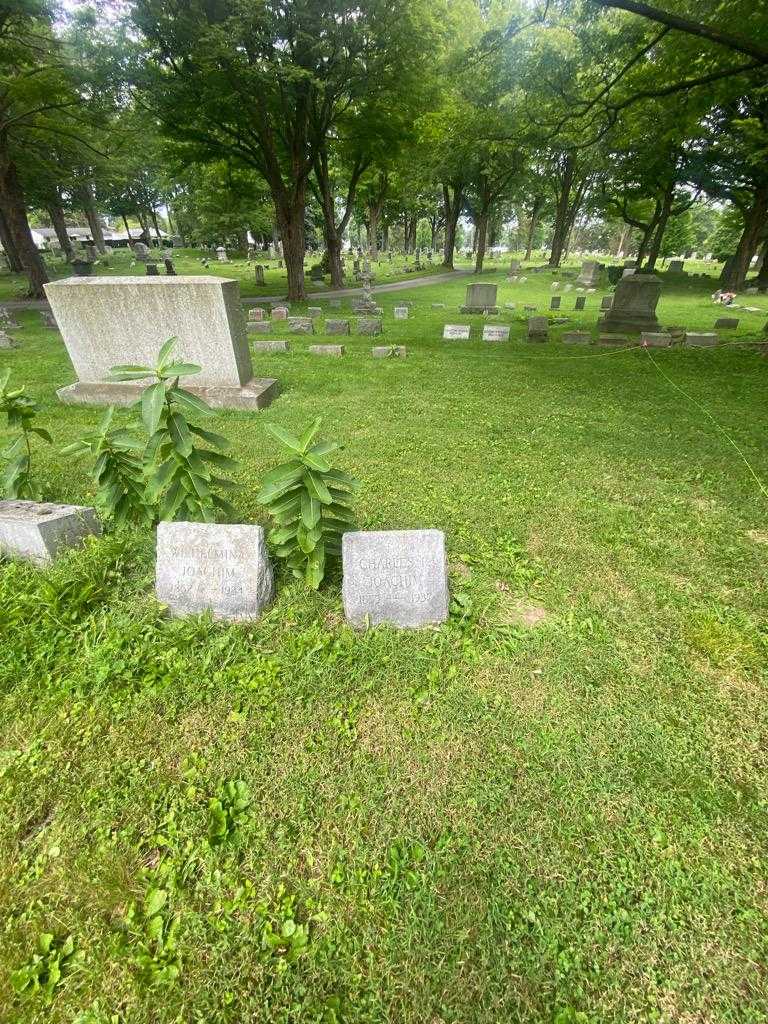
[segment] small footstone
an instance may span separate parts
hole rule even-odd
[[[463,325],[445,324],[443,330],[443,340],[469,340],[470,336],[470,325]]]
[[[363,335],[376,335],[382,333],[382,322],[380,318],[358,318],[356,324],[356,333]]]
[[[209,611],[214,618],[235,621],[257,620],[274,596],[273,573],[267,550],[263,527],[254,525],[228,525],[180,522],[162,522],[157,527],[156,592],[157,600],[168,607],[173,616],[193,615]]]
[[[598,344],[602,346],[625,346],[629,344],[629,340],[627,336],[618,334],[605,333],[607,334],[600,334],[598,340]]]
[[[713,326],[717,330],[737,329],[739,325],[739,319],[735,318],[724,318],[718,318]]]
[[[268,321],[250,321],[246,324],[248,333],[264,334],[270,332],[272,328],[272,324]]]
[[[700,333],[686,332],[684,340],[684,345],[688,347],[713,347],[717,346],[719,340],[717,334],[713,333]]]
[[[314,324],[311,317],[288,317],[288,326],[291,333],[298,334],[314,334]]]
[[[401,320],[408,319],[409,315],[409,310],[407,306],[395,306],[393,311],[394,319]]]
[[[442,309],[446,308],[445,303],[437,302],[435,302],[431,304],[431,308],[434,309]]]
[[[661,333],[641,332],[640,344],[644,346],[661,348],[670,347],[672,343],[672,335],[669,333]]]
[[[514,303],[505,303],[504,306],[505,309],[514,310],[516,309],[516,304]]]
[[[509,340],[510,328],[507,326],[486,324],[483,329],[482,340],[488,342],[505,342]]]
[[[289,342],[278,340],[271,340],[269,341],[259,341],[252,344],[253,351],[258,352],[288,352],[290,349]]]
[[[563,343],[568,344],[590,344],[592,339],[590,332],[567,332],[563,334],[562,339]]]
[[[62,549],[79,546],[87,536],[101,534],[101,529],[94,508],[17,500],[0,500],[0,554],[8,557],[24,559],[39,565],[50,564]]]
[[[374,346],[372,349],[372,356],[375,358],[404,358],[407,353],[406,346],[392,345],[394,346]]]
[[[343,319],[329,319],[325,321],[325,333],[328,335],[350,335],[350,324],[349,320]]]
[[[406,530],[398,531],[345,532],[342,543],[343,583],[342,591],[345,614],[349,622],[356,626],[375,625],[385,623],[404,628],[419,628],[444,622],[448,618],[449,595],[444,533],[437,530]]]
[[[323,344],[309,346],[309,352],[314,354],[339,357],[345,354],[345,345]]]

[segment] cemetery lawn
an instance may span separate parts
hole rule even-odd
[[[281,577],[277,601],[260,623],[230,628],[202,620],[166,621],[152,598],[153,546],[151,535],[107,536],[42,573],[20,564],[0,565],[0,1020],[23,1024],[160,1024],[206,1022],[453,1024],[678,1022],[759,1024],[768,1016],[766,846],[768,731],[768,500],[729,441],[661,376],[646,352],[524,344],[521,303],[549,304],[549,277],[517,285],[500,282],[499,301],[520,304],[496,318],[513,326],[509,345],[440,341],[443,323],[482,323],[457,312],[467,280],[413,290],[411,319],[393,322],[392,307],[408,293],[382,295],[386,342],[408,345],[407,359],[371,360],[371,338],[349,337],[343,360],[310,356],[311,338],[293,338],[290,354],[255,358],[256,373],[280,377],[284,393],[265,414],[218,413],[210,428],[231,437],[243,487],[234,500],[242,522],[262,521],[255,497],[262,474],[283,456],[263,425],[272,420],[295,432],[322,414],[325,436],[345,442],[337,464],[362,480],[358,522],[366,529],[434,527],[446,532],[455,612],[439,631],[354,633],[344,622],[337,575],[316,595]],[[655,362],[729,433],[763,481],[768,481],[768,362],[745,344],[713,350],[653,351]],[[35,449],[41,480],[52,501],[90,502],[83,464],[63,461],[56,452],[96,421],[97,410],[59,405],[54,389],[75,379],[59,336],[26,311],[18,349],[0,354],[41,405],[40,422],[56,439]],[[9,975],[29,961],[39,934],[72,935],[75,950],[51,999],[15,997]],[[714,283],[665,281],[661,322],[709,330],[719,312],[706,298]],[[210,845],[208,801],[237,779],[248,785],[253,805],[221,845]],[[762,314],[744,314],[728,341],[755,341],[766,318],[766,297],[747,298]],[[563,297],[570,328],[594,324],[600,291],[582,315]],[[161,950],[148,919],[179,927]]]

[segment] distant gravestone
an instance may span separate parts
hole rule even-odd
[[[298,334],[314,334],[314,324],[311,317],[288,317],[288,327],[291,333]]]
[[[248,320],[251,322],[264,320],[264,309],[261,307],[253,307],[248,310]]]
[[[669,272],[676,273],[682,273],[684,270],[684,260],[670,260],[668,267]]]
[[[388,624],[403,628],[420,628],[444,622],[448,618],[449,594],[444,533],[436,530],[403,530],[399,531],[351,531],[344,534],[342,544],[343,581],[342,592],[346,618],[354,626]]]
[[[310,345],[308,351],[313,354],[339,357],[345,355],[345,346],[338,344],[318,344],[318,345]]]
[[[157,528],[156,575],[156,599],[167,607],[173,616],[193,615],[208,612],[216,619],[243,621],[258,619],[274,595],[273,574],[263,528],[255,525],[224,525],[207,523],[161,522]]]
[[[342,303],[340,298],[331,298],[328,302],[329,308],[337,308],[335,309],[341,308]]]
[[[282,340],[269,340],[267,341],[258,341],[253,344],[254,351],[259,352],[288,352],[290,349],[289,342]]]
[[[173,263],[172,259],[169,258],[164,260],[164,264],[167,276],[176,276],[177,274],[175,267]]]
[[[4,329],[0,329],[0,349],[10,349],[18,347],[18,342],[8,335]]]
[[[625,335],[610,333],[601,333],[598,338],[598,344],[602,346],[625,346],[629,344],[629,338]]]
[[[356,333],[363,335],[377,335],[382,333],[382,320],[376,316],[372,318],[358,318],[356,322]]]
[[[589,260],[583,262],[578,278],[576,283],[585,287],[594,287],[598,284],[600,275],[600,267],[598,261]]]
[[[503,325],[495,325],[487,324],[483,327],[482,340],[488,342],[505,342],[509,340],[510,330],[509,326]]]
[[[408,319],[409,315],[409,308],[406,306],[395,306],[393,311],[395,319],[402,320]]]
[[[717,330],[729,330],[738,328],[739,324],[739,318],[729,318],[718,318],[713,326]]]
[[[443,340],[469,340],[470,336],[470,325],[461,325],[445,324],[443,330]]]
[[[7,557],[23,559],[38,565],[50,564],[60,551],[80,545],[86,537],[101,534],[101,528],[94,509],[89,507],[34,502],[11,499],[0,501],[0,554]]]
[[[263,334],[270,333],[272,326],[270,322],[266,321],[248,321],[246,326],[249,334]]]
[[[0,306],[0,328],[7,329],[18,329],[20,326],[18,322],[14,319],[9,311],[4,307]]]
[[[148,277],[153,276],[159,276],[159,272],[157,263],[149,261],[147,261],[145,265],[146,269],[146,274]]]
[[[218,261],[223,262],[228,262],[228,257],[226,248],[224,246],[220,246],[216,248],[216,256]]]
[[[547,317],[532,317],[527,320],[527,336],[529,341],[544,342],[548,341],[548,333],[549,325]]]
[[[582,295],[576,297],[574,309],[577,311],[582,311],[585,309],[586,297]]]
[[[601,300],[601,310],[606,311],[611,309],[613,302],[613,296],[604,296]]]
[[[255,272],[255,283],[258,285],[265,285],[264,271],[265,267],[261,264],[255,264],[254,268]]]
[[[497,303],[497,284],[482,284],[478,283],[467,286],[465,304],[459,310],[463,313],[475,313],[498,312]]]
[[[648,347],[661,348],[671,347],[672,341],[672,335],[668,333],[642,332],[640,340],[641,345]]]
[[[510,260],[509,270],[509,274],[512,275],[516,274],[520,268],[521,264],[521,259],[514,258]]]
[[[273,307],[272,312],[272,320],[287,320],[289,310],[285,306],[277,306]]]
[[[150,249],[145,243],[138,241],[133,245],[133,253],[136,260],[140,262],[145,262],[150,256]]]
[[[559,309],[561,305],[561,296],[553,296],[550,301],[550,309],[555,310]]]
[[[394,345],[390,346],[373,346],[372,353],[373,358],[402,358],[406,357],[407,351],[405,346],[399,345]]]
[[[49,311],[43,310],[40,312],[43,328],[58,330],[58,325],[53,313]]]
[[[717,334],[713,333],[706,333],[686,332],[684,338],[684,345],[690,347],[714,347],[718,345],[719,339]]]
[[[326,319],[325,324],[325,333],[328,335],[350,335],[350,322],[346,319]]]
[[[592,339],[590,332],[567,332],[563,334],[562,339],[563,343],[568,344],[590,344]]]
[[[313,306],[307,308],[307,315],[313,318],[320,317],[323,312],[321,307]]]

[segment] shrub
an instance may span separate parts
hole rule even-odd
[[[41,489],[33,482],[31,471],[32,445],[31,440],[34,434],[48,443],[53,443],[49,432],[32,424],[38,410],[36,402],[24,393],[24,387],[16,388],[9,388],[10,370],[0,377],[0,413],[6,413],[8,429],[19,431],[17,435],[0,453],[0,458],[5,464],[1,479],[3,497],[13,499],[40,500],[42,496]]]

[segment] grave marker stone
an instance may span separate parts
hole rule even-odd
[[[592,339],[590,332],[583,332],[576,331],[572,332],[567,332],[563,334],[562,339],[563,343],[568,344],[590,344]]]
[[[558,310],[561,305],[561,296],[552,296],[550,303],[550,310]]]
[[[263,321],[248,321],[246,326],[249,334],[261,334],[270,333],[272,326],[270,322],[261,320]]]
[[[484,313],[489,312],[498,313],[497,300],[497,284],[482,284],[478,283],[467,286],[465,304],[459,310],[463,313]]]
[[[470,336],[470,325],[461,325],[445,324],[443,331],[443,340],[469,340]]]
[[[273,307],[272,312],[272,320],[287,320],[288,315],[289,311],[287,307],[282,306],[278,305]]]
[[[327,344],[310,345],[308,351],[313,354],[339,357],[345,354],[345,345]]]
[[[684,270],[684,260],[673,259],[675,260],[670,260],[668,267],[668,271],[674,273],[682,273]]]
[[[377,335],[382,333],[382,320],[377,317],[370,317],[368,318],[358,318],[356,324],[356,333],[363,335]]]
[[[601,310],[606,311],[611,309],[613,302],[613,296],[604,296],[601,300]]]
[[[574,308],[577,311],[583,311],[585,308],[586,296],[581,295],[576,297]]]
[[[289,342],[282,340],[269,340],[267,341],[258,341],[253,343],[253,350],[259,352],[288,352],[290,348]]]
[[[307,312],[308,316],[313,318],[320,317],[323,311],[321,307],[313,306],[307,307]]]
[[[314,334],[314,323],[312,317],[288,317],[288,327],[291,333],[298,334]]]
[[[626,331],[637,332],[645,331],[656,332],[659,325],[656,313],[656,309],[661,293],[661,280],[653,274],[639,274],[635,273],[630,276],[621,278],[617,283],[612,305],[603,318],[601,325],[607,333],[618,333]]]
[[[739,324],[739,318],[730,318],[726,317],[724,318],[718,318],[714,325],[715,330],[729,330],[738,328]]]
[[[487,324],[483,327],[482,340],[488,342],[505,342],[509,340],[510,330],[509,326],[503,325],[495,325]]]
[[[5,330],[0,329],[0,349],[10,349],[19,347],[19,343],[7,334]]]
[[[325,333],[328,335],[350,335],[350,322],[346,319],[326,319],[325,324]]]
[[[345,614],[348,621],[355,626],[377,625],[385,623],[404,628],[419,628],[438,624],[448,619],[449,593],[444,533],[437,530],[402,530],[398,531],[349,531],[342,536],[343,582],[342,591]]]
[[[587,287],[594,287],[599,283],[600,269],[599,262],[592,260],[587,260],[582,263],[582,267],[577,279],[577,284]]]
[[[662,348],[670,347],[672,343],[672,335],[668,333],[642,332],[640,339],[640,344],[647,347]]]
[[[67,548],[79,546],[87,536],[100,535],[101,528],[94,508],[11,499],[0,501],[0,554],[13,558],[19,558],[40,565],[50,564],[59,552]]]
[[[713,333],[691,332],[686,332],[684,338],[684,345],[690,347],[714,347],[718,345],[719,339],[717,334]]]
[[[527,337],[529,341],[542,342],[548,341],[548,333],[549,325],[547,317],[532,317],[527,320]]]
[[[261,307],[251,307],[248,311],[248,320],[251,322],[264,320],[264,309]]]
[[[402,320],[408,319],[409,315],[409,310],[407,306],[395,306],[393,311],[395,319]]]
[[[372,356],[375,358],[390,358],[405,357],[407,351],[405,346],[399,345],[394,345],[390,346],[376,346],[372,347]]]
[[[232,525],[180,522],[161,522],[157,528],[156,577],[156,597],[176,617],[210,612],[214,618],[232,621],[247,621],[259,618],[274,596],[273,571],[268,555],[264,531],[261,526],[238,524]]]
[[[261,264],[255,264],[254,268],[255,274],[255,283],[258,285],[265,285],[264,271],[265,267]]]

